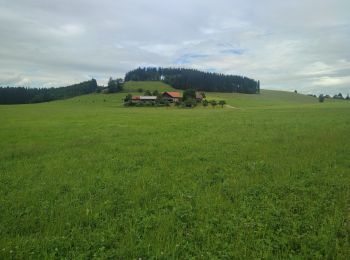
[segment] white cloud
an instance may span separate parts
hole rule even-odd
[[[319,86],[327,86],[332,87],[347,84],[348,84],[350,88],[350,76],[338,77],[332,77],[324,76],[317,78],[313,83],[314,85]]]

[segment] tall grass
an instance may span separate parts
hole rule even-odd
[[[225,98],[229,104],[245,109],[213,108],[180,109],[176,108],[126,108],[121,105],[121,99],[126,94],[107,95],[98,94],[79,97],[69,100],[33,105],[0,106],[0,258],[117,258],[122,259],[137,258],[203,258],[349,258],[349,246],[350,146],[347,139],[350,131],[350,102],[326,102],[320,105],[316,99],[291,96],[289,101],[283,102],[280,94],[268,91],[258,96],[213,93],[209,96]]]

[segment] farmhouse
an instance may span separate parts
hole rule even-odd
[[[173,92],[169,91],[171,92],[165,92],[161,94],[161,97],[153,96],[132,96],[131,101],[135,103],[155,102],[162,101],[174,102],[178,102],[182,100],[182,93],[178,92]],[[197,102],[201,102],[203,100],[203,96],[201,94],[197,93],[196,94],[196,98]]]
[[[133,96],[132,99],[132,101],[137,102],[144,102],[151,101],[155,101],[157,100],[157,96]]]
[[[181,94],[182,93],[176,92],[164,92],[162,95],[162,99],[165,100],[169,101],[170,102],[175,102],[180,101],[182,97]]]

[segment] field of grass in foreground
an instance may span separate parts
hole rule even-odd
[[[80,258],[145,259],[154,257],[158,259],[181,258],[218,259],[247,258],[349,258],[350,154],[349,134],[350,130],[350,101],[327,101],[321,105],[315,98],[283,92],[263,91],[261,95],[209,93],[209,97],[226,99],[227,103],[241,109],[201,107],[193,109],[163,108],[125,108],[120,103],[125,94],[105,95],[101,94],[89,95],[63,101],[31,105],[0,106],[0,258]]]

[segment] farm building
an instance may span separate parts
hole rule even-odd
[[[133,96],[132,99],[132,101],[137,102],[155,101],[157,100],[157,96]]]
[[[162,94],[162,98],[165,100],[172,102],[176,102],[181,100],[182,96],[180,92],[165,92]]]

